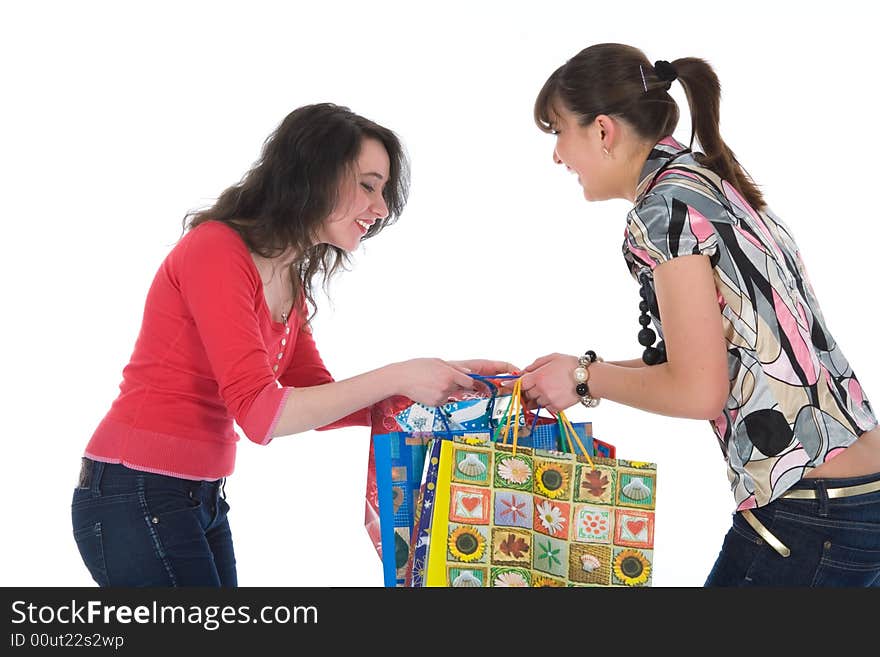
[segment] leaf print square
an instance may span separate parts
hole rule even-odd
[[[518,453],[514,456],[500,451],[495,454],[494,483],[495,488],[507,488],[528,491],[532,490],[533,468],[533,462],[530,456]]]
[[[489,524],[491,490],[457,485],[452,484],[450,488],[450,513],[449,517],[450,521],[478,524]]]
[[[569,543],[552,537],[535,535],[533,546],[532,567],[536,570],[559,577],[565,577],[568,571],[569,559]]]
[[[653,548],[654,528],[654,512],[619,507],[615,509],[615,522],[614,543],[618,545],[647,548]]]
[[[531,558],[533,534],[529,531],[496,527],[492,531],[490,560],[491,564],[508,565],[517,565],[529,567],[531,563]]]
[[[531,494],[514,491],[500,490],[495,492],[493,521],[495,525],[504,526],[520,527],[531,529],[533,520],[533,498]]]
[[[568,568],[568,579],[572,582],[587,585],[594,585],[609,586],[611,581],[611,567],[612,551],[611,546],[596,544],[584,544],[572,543],[570,550]]]
[[[535,497],[534,504],[533,528],[538,532],[552,536],[567,539],[569,534],[570,512],[570,503],[562,502]]]
[[[576,504],[574,508],[574,540],[580,542],[610,544],[614,525],[614,507]]]
[[[616,500],[616,504],[626,506],[650,509],[654,509],[656,481],[656,472],[652,470],[639,470],[619,469],[618,474],[618,482]]]
[[[614,504],[614,494],[616,479],[616,470],[612,467],[596,464],[595,468],[587,464],[576,466],[576,477],[574,497],[575,501],[587,502],[598,504]]]
[[[452,481],[473,484],[488,485],[490,481],[491,465],[491,453],[487,450],[483,450],[456,446],[453,452],[453,460]]]

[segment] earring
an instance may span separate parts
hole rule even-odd
[[[610,158],[611,157],[611,153],[608,148],[603,146],[603,153],[606,158]]]

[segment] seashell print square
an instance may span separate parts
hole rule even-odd
[[[488,569],[484,567],[464,568],[453,566],[447,568],[447,580],[448,586],[455,587],[483,587],[487,586],[488,576]]]
[[[620,468],[618,472],[618,482],[616,500],[616,505],[653,509],[655,504],[656,471],[650,470],[633,470]]]
[[[492,456],[490,450],[461,447],[456,445],[453,454],[453,462],[452,481],[488,485],[491,471]]]
[[[570,582],[582,585],[609,586],[611,582],[611,562],[612,550],[610,545],[592,544],[581,544],[575,543],[570,546],[567,577]]]

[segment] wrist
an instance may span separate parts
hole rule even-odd
[[[406,396],[408,392],[406,384],[404,380],[404,361],[389,364],[379,369],[374,373],[378,376],[377,387],[382,393],[385,398],[401,395]]]
[[[580,403],[588,408],[593,408],[599,404],[600,398],[592,394],[590,386],[591,372],[591,367],[594,363],[604,361],[592,350],[588,350],[584,355],[578,358],[578,364],[573,373],[573,377],[575,384],[575,392]]]

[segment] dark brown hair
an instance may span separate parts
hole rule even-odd
[[[552,73],[537,96],[534,108],[534,119],[539,128],[546,132],[552,132],[554,106],[558,101],[567,109],[578,116],[580,125],[589,125],[600,113],[622,119],[632,126],[639,136],[654,143],[673,133],[679,118],[679,108],[668,92],[670,82],[660,78],[652,65],[641,50],[624,44],[605,43],[591,46],[581,51]],[[702,150],[696,157],[699,163],[708,168],[735,187],[753,207],[761,209],[765,204],[762,194],[720,135],[720,83],[711,66],[703,59],[688,57],[671,62],[686,93],[692,121],[691,146],[696,135]]]
[[[184,232],[210,220],[223,222],[238,232],[251,252],[267,258],[275,257],[292,247],[298,255],[290,267],[294,305],[299,311],[301,298],[315,308],[312,279],[319,272],[323,272],[323,286],[326,292],[331,275],[351,262],[343,249],[327,244],[314,244],[318,229],[337,204],[340,186],[345,176],[349,175],[359,155],[363,140],[371,137],[384,145],[390,160],[389,178],[382,193],[390,214],[372,224],[363,239],[371,238],[399,218],[407,201],[409,188],[409,163],[400,140],[392,131],[354,113],[346,107],[328,103],[301,106],[291,112],[265,141],[260,158],[238,183],[224,190],[211,207],[187,213],[184,218]]]

